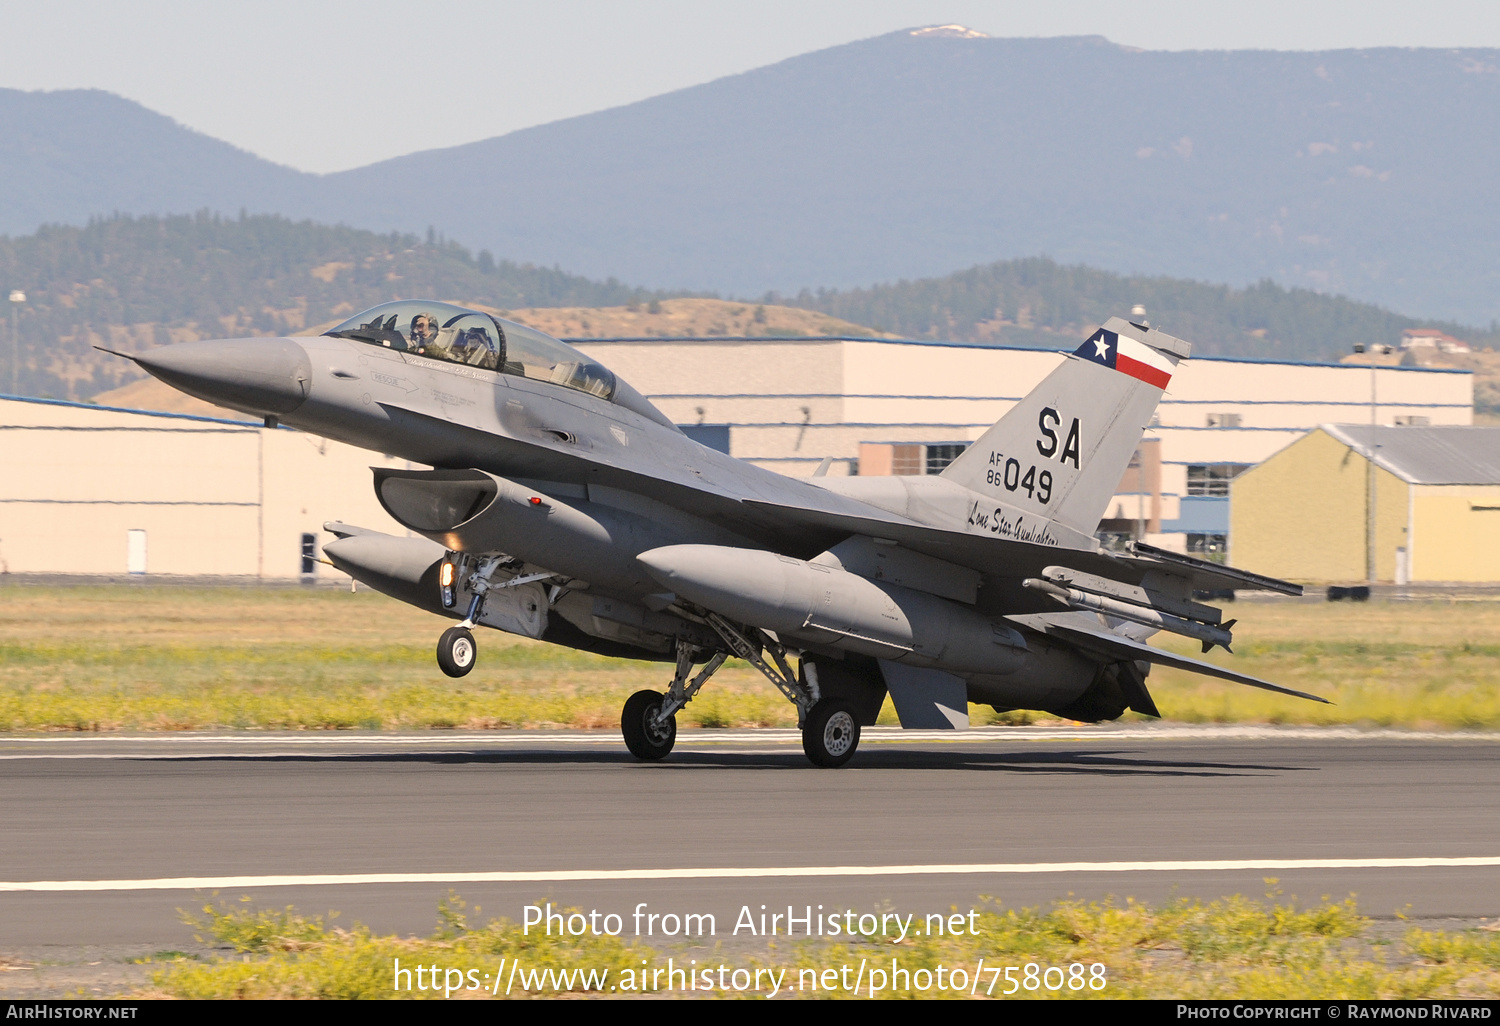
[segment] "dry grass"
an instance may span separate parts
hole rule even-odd
[[[1313,724],[1354,724],[1439,729],[1500,727],[1500,602],[1373,602],[1365,603],[1243,602],[1231,611],[1240,618],[1234,656],[1217,651],[1206,659],[1282,685],[1320,695],[1336,704],[1324,706],[1163,668],[1153,670],[1150,687],[1160,709],[1168,718],[1197,722],[1255,722]],[[1198,656],[1197,647],[1174,637],[1157,644],[1183,654]]]
[[[623,699],[638,688],[663,688],[671,674],[668,665],[606,659],[488,631],[482,633],[479,668],[454,682],[437,671],[431,649],[447,621],[373,593],[291,588],[222,588],[117,585],[98,587],[0,586],[0,730],[383,729],[533,727],[616,728]],[[1239,617],[1237,654],[1208,657],[1247,673],[1331,698],[1337,704],[1325,706],[1158,668],[1149,681],[1160,710],[1170,719],[1193,722],[1345,723],[1430,728],[1500,728],[1500,603],[1366,603],[1241,602],[1233,611]],[[794,711],[750,667],[732,662],[679,717],[682,727],[794,725]],[[1046,719],[1038,715],[997,717],[986,707],[972,707],[975,722]],[[1164,646],[1195,655],[1194,646],[1168,637]],[[881,722],[895,722],[888,704]]]
[[[433,656],[434,640],[451,622],[365,590],[357,594],[322,589],[121,587],[11,587],[0,590],[0,730],[353,729],[547,727],[618,728],[620,706],[635,689],[664,687],[672,672],[667,664],[611,660],[489,631],[482,632],[480,665],[471,675],[454,682],[438,672]],[[728,667],[715,678],[713,690],[680,715],[681,726],[793,725],[795,712],[747,666]]]
[[[1500,994],[1500,935],[1482,930],[1443,933],[1411,929],[1395,944],[1348,900],[1300,907],[1274,890],[1262,901],[1237,896],[1212,902],[1183,899],[1156,907],[1133,901],[1058,901],[1049,908],[1008,909],[981,898],[976,935],[911,936],[897,945],[879,937],[851,942],[803,941],[744,955],[658,950],[609,936],[527,936],[505,919],[471,927],[463,901],[454,895],[440,905],[437,931],[426,939],[379,936],[356,924],[346,930],[291,909],[254,909],[246,898],[237,907],[211,904],[185,916],[203,939],[234,951],[209,962],[173,960],[153,977],[157,995],[189,998],[484,998],[507,995],[489,974],[524,983],[512,997],[619,995],[644,969],[664,968],[670,956],[678,963],[779,970],[785,996],[852,997],[1006,997],[1026,998],[1291,999],[1494,998]],[[396,959],[404,966],[436,966],[429,980],[443,979],[452,990],[420,985],[409,970],[406,989],[394,987]],[[822,969],[850,967],[841,985],[808,987]],[[880,972],[883,989],[870,994],[875,972],[853,977],[856,964]],[[942,965],[949,975],[948,987],[933,986]],[[916,984],[901,987],[897,966]],[[504,973],[510,962],[520,962],[521,974]],[[736,996],[727,986],[709,994]],[[848,984],[867,981],[856,995]],[[961,969],[965,984],[952,984]],[[1016,967],[1008,983],[1005,966]]]

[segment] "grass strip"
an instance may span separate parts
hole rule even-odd
[[[463,729],[530,727],[616,729],[623,700],[639,688],[663,689],[671,673],[667,664],[607,659],[488,631],[481,632],[479,667],[467,677],[450,681],[435,668],[432,645],[448,621],[370,592],[288,588],[48,587],[0,585],[0,731]],[[1325,706],[1156,667],[1148,684],[1168,720],[1197,722],[1396,726],[1423,729],[1500,729],[1500,602],[1386,602],[1323,604],[1290,602],[1240,602],[1237,651],[1205,657],[1280,684],[1326,696],[1336,704]],[[752,668],[732,660],[679,716],[680,727],[794,726],[796,713]],[[972,708],[974,723],[1045,723],[1047,714]],[[1162,647],[1197,656],[1195,645],[1160,635]],[[897,722],[888,703],[880,722]]]
[[[211,903],[183,917],[209,942],[233,951],[204,962],[183,959],[166,965],[153,975],[154,995],[188,998],[484,998],[574,995],[612,996],[641,992],[649,974],[669,964],[714,968],[744,969],[743,979],[765,981],[760,990],[695,986],[717,996],[765,996],[778,971],[781,995],[807,997],[997,997],[1013,986],[1015,998],[1295,999],[1494,998],[1500,995],[1500,934],[1480,929],[1458,932],[1409,929],[1396,941],[1389,938],[1349,900],[1302,907],[1272,891],[1264,900],[1237,896],[1209,902],[1184,898],[1158,906],[1138,902],[1062,900],[1047,908],[1006,909],[993,899],[981,899],[977,936],[928,936],[836,943],[809,939],[754,952],[653,948],[617,937],[528,934],[504,918],[471,927],[464,901],[453,893],[438,906],[438,928],[426,938],[378,936],[364,926],[335,927],[331,918],[302,916],[292,907],[277,910]],[[901,967],[913,983],[903,987],[890,976],[884,989],[850,992],[848,975],[830,987],[823,970],[858,965]],[[427,978],[448,983],[420,989],[414,976],[398,989],[395,960],[405,967],[436,967]],[[941,965],[952,982],[960,967],[974,987],[934,987]],[[987,971],[974,973],[982,958],[989,967],[1015,966],[1013,983]],[[647,995],[663,994],[658,975]]]

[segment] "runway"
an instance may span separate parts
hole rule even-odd
[[[912,912],[968,911],[986,894],[1015,907],[1061,898],[1263,895],[1268,877],[1304,901],[1355,894],[1367,915],[1470,921],[1500,915],[1500,741],[1492,735],[1159,726],[1124,728],[990,728],[958,734],[869,729],[855,762],[840,771],[811,768],[793,731],[682,731],[674,754],[662,764],[637,764],[614,734],[565,733],[92,736],[0,737],[0,952],[56,945],[185,945],[192,937],[175,910],[218,897],[319,913],[335,909],[380,931],[429,933],[440,897],[455,889],[487,917],[523,918],[524,905],[549,902],[629,916],[641,903],[658,912],[712,914],[726,943],[749,939],[728,933],[743,907]]]

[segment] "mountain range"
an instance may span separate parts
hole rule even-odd
[[[81,224],[98,215],[247,210],[422,236],[429,228],[501,258],[674,291],[697,290],[747,297],[819,286],[842,289],[947,274],[959,267],[1037,255],[1125,274],[1159,275],[1244,286],[1260,281],[1345,295],[1416,315],[1483,324],[1500,317],[1500,208],[1493,201],[1500,155],[1500,50],[1375,49],[1322,52],[1150,52],[1091,37],[1044,39],[955,38],[904,31],[816,52],[644,101],[448,149],[424,149],[419,125],[392,125],[393,146],[414,153],[322,177],[281,167],[190,130],[125,99],[98,92],[0,93],[0,232],[26,235],[45,223]]]

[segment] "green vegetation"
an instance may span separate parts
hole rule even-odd
[[[81,399],[115,387],[138,375],[129,364],[91,350],[93,344],[132,350],[196,338],[286,334],[309,328],[393,299],[426,297],[476,303],[496,308],[621,305],[662,296],[613,281],[596,282],[558,270],[511,263],[430,235],[427,239],[291,221],[275,216],[243,216],[236,220],[201,214],[185,216],[97,219],[84,228],[49,226],[28,237],[0,238],[0,281],[24,288],[28,299],[18,310],[22,355],[19,386],[25,394]]]
[[[26,394],[83,400],[140,376],[132,366],[91,349],[98,344],[127,351],[194,338],[297,333],[392,299],[426,296],[501,309],[632,306],[660,314],[660,300],[686,293],[653,292],[498,259],[431,235],[424,239],[259,216],[230,219],[203,215],[99,219],[82,228],[49,226],[28,237],[0,238],[0,280],[24,287],[28,300],[18,308],[21,343],[20,390]],[[900,336],[1054,348],[1074,345],[1083,330],[1143,302],[1153,323],[1192,341],[1200,354],[1315,360],[1344,356],[1354,343],[1397,343],[1403,329],[1423,323],[1485,347],[1500,341],[1500,330],[1414,320],[1369,304],[1264,282],[1244,289],[1162,277],[1129,277],[1039,258],[994,263],[944,277],[843,291],[805,291],[791,298],[768,293],[755,315],[761,321],[766,303],[785,303]]]
[[[367,591],[355,595],[329,589],[145,587],[5,588],[0,603],[0,730],[383,729],[550,727],[618,730],[619,710],[630,693],[644,687],[663,688],[671,673],[667,664],[613,660],[485,631],[478,670],[457,682],[440,675],[433,658],[435,639],[451,622]],[[683,726],[794,725],[795,712],[747,666],[727,668],[678,720]]]
[[[607,994],[644,966],[662,966],[668,957],[736,968],[783,970],[781,989],[795,994],[804,969],[858,965],[879,966],[894,958],[913,975],[963,967],[966,977],[977,966],[1016,966],[1015,998],[1241,998],[1252,999],[1495,998],[1500,992],[1500,935],[1479,930],[1448,932],[1408,929],[1396,945],[1349,900],[1302,908],[1273,890],[1263,901],[1238,896],[1211,902],[1182,899],[1157,907],[1134,901],[1058,901],[1049,908],[1006,908],[992,899],[981,899],[977,935],[911,936],[898,944],[876,938],[848,943],[805,941],[748,953],[658,950],[610,936],[549,937],[502,919],[471,927],[464,900],[452,894],[440,904],[437,931],[425,938],[382,937],[357,924],[343,930],[322,917],[305,917],[293,909],[255,909],[248,897],[235,906],[211,902],[183,917],[199,931],[199,940],[234,950],[209,962],[174,961],[153,976],[157,994],[186,998],[325,998],[444,997],[442,988],[395,990],[395,964],[438,966],[457,997],[505,996],[505,988],[461,971],[491,974],[517,961],[523,972],[508,979],[513,997],[551,996],[561,992]],[[1002,973],[982,973],[977,993],[1010,989]],[[890,989],[876,996],[968,996],[966,990],[919,993]],[[1076,964],[1074,976],[1050,977],[1054,990],[1039,979],[1048,966],[1066,974]],[[817,996],[854,996],[845,990],[820,990]],[[1036,966],[1031,987],[1024,987],[1028,962]],[[572,986],[558,987],[560,973]],[[1100,990],[1088,981],[1103,977]]]
[[[1483,347],[1500,343],[1500,325],[1485,330],[1454,324],[1413,320],[1374,305],[1263,281],[1244,289],[1165,277],[1125,276],[1081,266],[1062,266],[1044,257],[996,262],[942,277],[848,290],[804,291],[793,298],[768,293],[764,302],[804,307],[910,338],[973,341],[1052,348],[1074,343],[1085,330],[1142,303],[1152,323],[1194,343],[1196,354],[1301,360],[1339,359],[1356,343],[1398,344],[1403,329],[1419,326],[1436,327]]]
[[[237,954],[208,963],[175,965],[155,974],[154,983],[163,995],[183,998],[325,998],[354,999],[443,996],[430,990],[399,993],[392,989],[396,959],[407,965],[442,963],[446,967],[478,968],[492,972],[501,958],[520,959],[556,970],[603,970],[614,976],[626,968],[636,968],[651,953],[608,936],[561,937],[521,933],[513,923],[500,919],[471,929],[464,899],[452,894],[439,905],[437,930],[427,938],[380,937],[357,923],[345,931],[320,917],[304,917],[291,907],[280,910],[254,909],[246,897],[238,907],[206,904],[200,913],[184,913],[183,919],[199,931],[198,938],[232,948]]]
[[[98,587],[3,587],[0,595],[0,730],[407,729],[554,727],[614,730],[625,698],[636,689],[666,686],[668,664],[614,660],[484,631],[478,669],[458,682],[442,677],[432,658],[434,640],[449,622],[374,593],[300,588],[220,588],[118,585]],[[1239,604],[1236,653],[1209,656],[1255,676],[1331,698],[1331,707],[1157,667],[1148,682],[1160,709],[1173,721],[1359,725],[1441,729],[1500,728],[1500,603],[1366,603],[1246,602]],[[682,727],[795,726],[795,712],[752,668],[734,661],[678,717]],[[1051,719],[1037,712],[997,714],[988,707],[973,706],[975,723],[1035,723]],[[1194,656],[1194,645],[1169,637],[1160,644]],[[889,703],[880,722],[896,722]]]
[[[1178,721],[1338,724],[1435,729],[1500,729],[1500,604],[1489,602],[1374,602],[1363,604],[1245,602],[1233,610],[1240,618],[1234,656],[1218,651],[1204,658],[1190,641],[1174,637],[1154,639],[1157,644],[1185,655],[1208,659],[1279,684],[1323,696],[1335,704],[1321,705],[1164,668],[1154,668],[1149,685],[1161,711]]]

